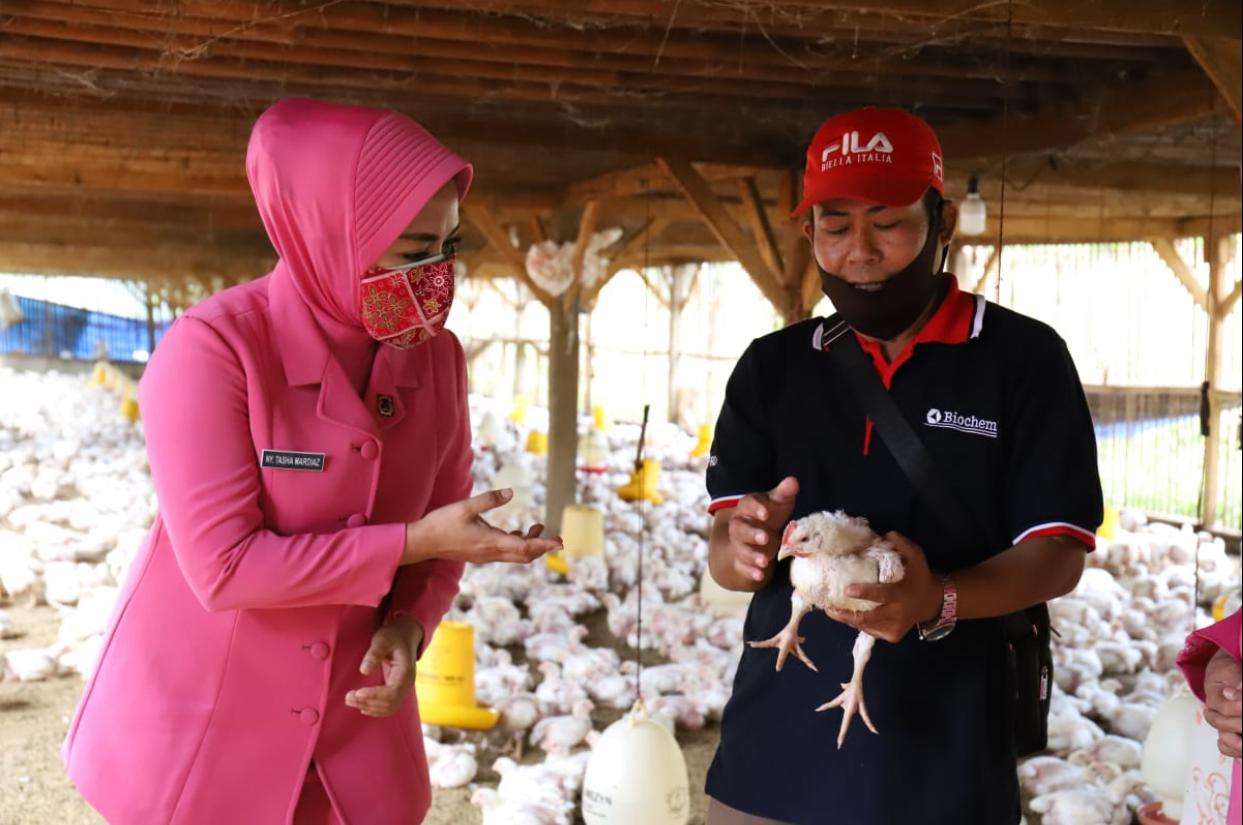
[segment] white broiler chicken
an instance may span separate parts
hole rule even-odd
[[[570,715],[545,717],[536,723],[530,735],[530,744],[539,746],[547,753],[566,753],[587,739],[593,728],[590,715],[594,705],[589,701],[585,700],[576,703]]]
[[[776,670],[781,670],[789,654],[793,654],[815,672],[816,667],[800,646],[804,639],[797,634],[802,617],[814,609],[849,611],[869,611],[878,606],[875,602],[846,596],[846,589],[853,584],[891,583],[903,579],[904,569],[900,556],[872,531],[865,519],[850,517],[839,511],[812,514],[790,523],[784,532],[777,560],[794,557],[789,570],[792,587],[790,621],[777,635],[767,640],[749,642],[752,648],[777,648]],[[843,713],[837,744],[840,750],[854,713],[859,713],[870,731],[878,733],[869,716],[863,694],[862,677],[876,639],[861,630],[853,646],[854,667],[850,682],[842,684],[842,694],[815,709],[821,711],[842,707]]]
[[[491,706],[501,713],[501,726],[512,736],[511,747],[517,758],[521,759],[526,732],[532,728],[540,719],[542,715],[539,708],[539,699],[532,693],[523,692],[503,697]]]

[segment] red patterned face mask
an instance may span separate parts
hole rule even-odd
[[[365,273],[360,283],[362,322],[368,333],[380,342],[399,349],[410,349],[438,334],[444,327],[454,295],[455,275],[455,256],[451,254],[397,268],[374,266]]]

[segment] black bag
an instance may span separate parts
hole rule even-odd
[[[983,546],[982,534],[973,517],[942,481],[926,448],[899,410],[855,337],[846,323],[835,314],[824,323],[820,347],[829,353],[832,362],[855,392],[861,405],[917,492],[926,499],[956,542]],[[1046,749],[1053,671],[1050,617],[1047,604],[1043,603],[996,619],[1007,645],[1014,683],[1014,737],[1017,756],[1026,756]]]

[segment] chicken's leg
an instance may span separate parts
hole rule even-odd
[[[869,716],[864,699],[862,683],[863,672],[869,660],[875,641],[873,637],[861,631],[856,638],[852,652],[854,664],[851,682],[842,685],[843,691],[837,698],[817,708],[818,712],[841,707],[844,713],[837,741],[838,750],[841,748],[851,721],[857,710],[870,731],[874,733],[878,733]]]
[[[798,628],[802,619],[812,607],[795,590],[791,597],[791,617],[787,625],[775,636],[767,640],[748,642],[751,648],[778,648],[776,670],[781,671],[788,656],[791,652],[812,670],[818,672],[817,668],[804,652],[800,644],[806,639],[798,635]]]

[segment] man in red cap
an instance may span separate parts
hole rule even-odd
[[[770,639],[790,618],[789,562],[775,560],[781,536],[789,521],[823,510],[863,517],[902,555],[906,573],[899,583],[852,587],[847,594],[879,603],[873,612],[806,615],[799,629],[807,657],[819,666],[818,674],[796,662],[776,674],[773,650],[745,648],[721,726],[721,743],[708,775],[709,825],[796,823],[800,825],[1014,825],[1020,818],[1015,739],[1015,676],[998,618],[1070,592],[1077,584],[1103,513],[1093,427],[1081,385],[1064,342],[1048,326],[959,290],[954,276],[942,271],[958,211],[944,196],[944,156],[929,125],[907,112],[869,107],[832,117],[818,130],[807,153],[803,200],[797,209],[836,316],[799,323],[751,342],[728,383],[706,475],[714,518],[709,567],[719,585],[754,594],[745,625],[746,640]],[[836,367],[833,348],[850,341],[827,333],[848,326],[902,417],[906,419],[974,530],[961,530],[910,481],[867,415],[854,383]],[[880,736],[857,726],[837,749],[838,712],[815,713],[850,677],[852,645],[860,629],[879,640],[867,671],[867,708]]]

